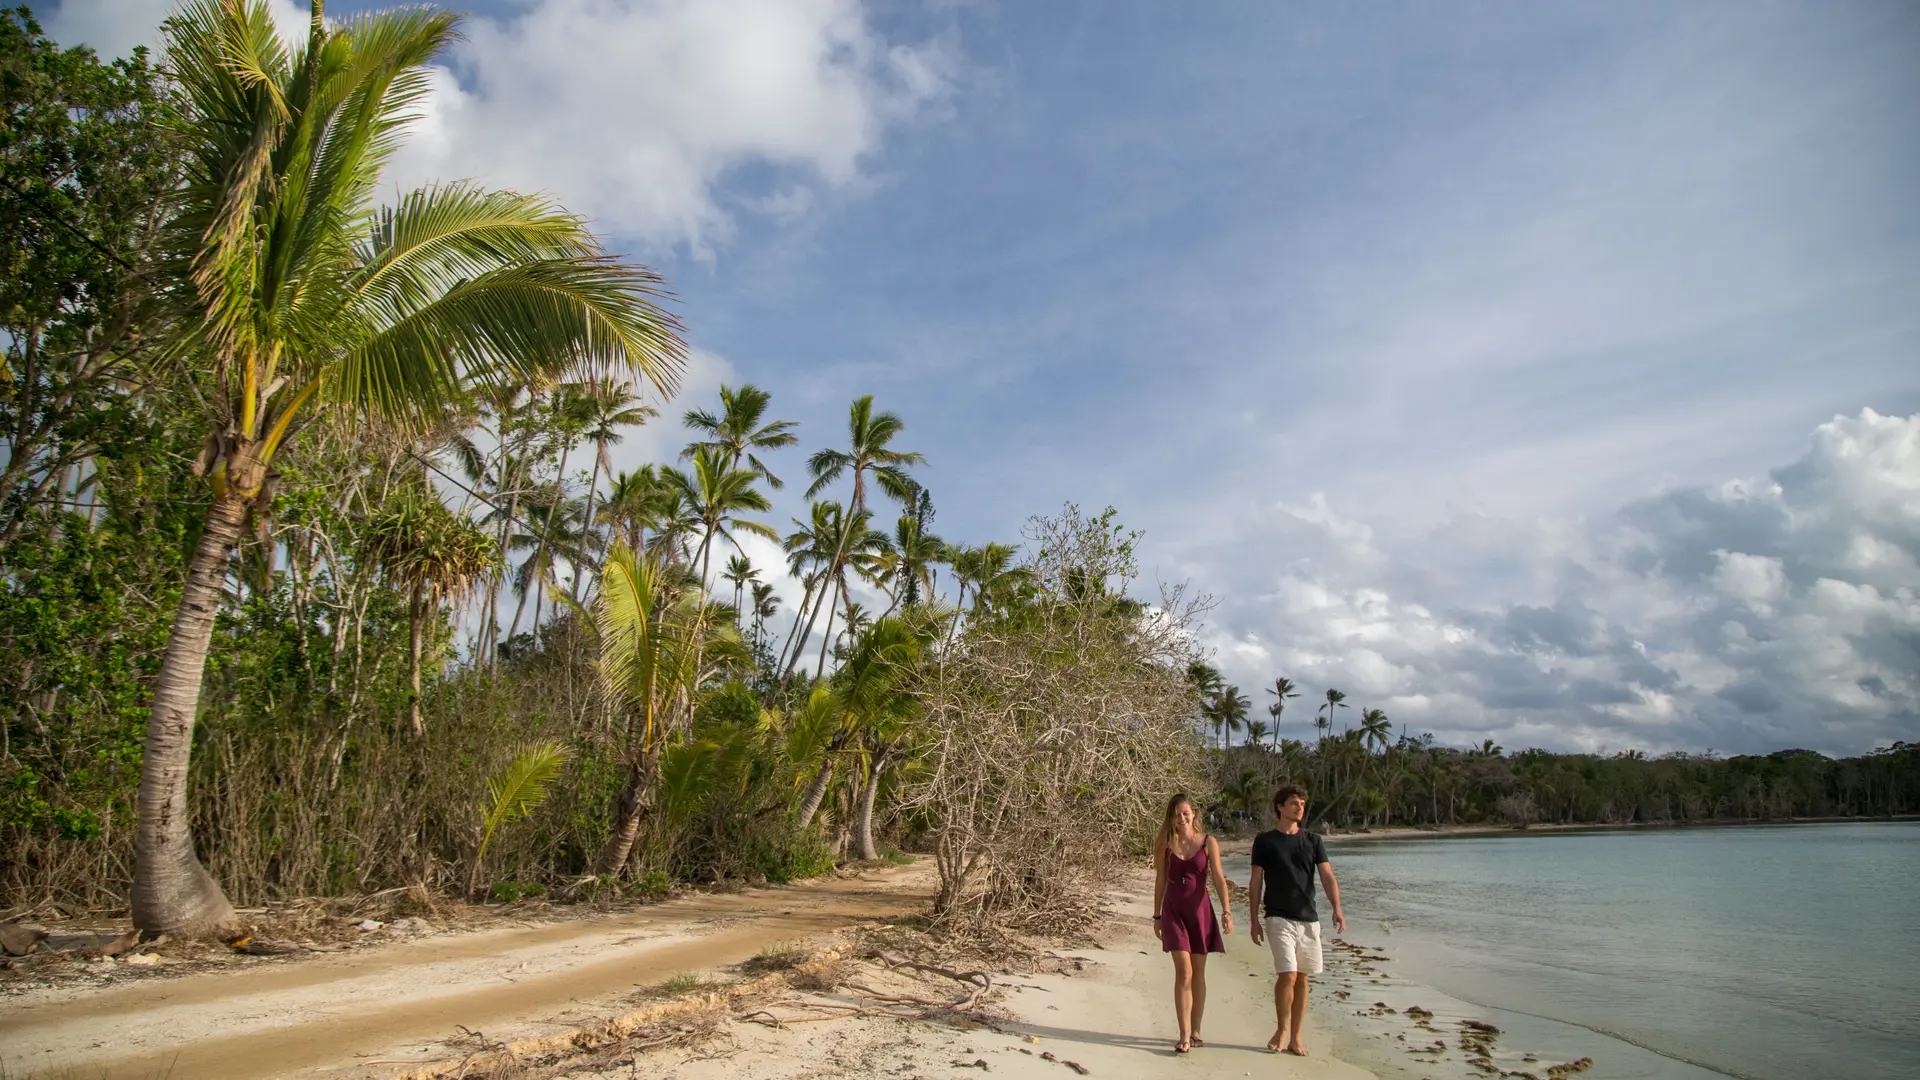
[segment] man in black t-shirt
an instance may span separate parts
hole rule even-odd
[[[1314,902],[1314,878],[1319,877],[1331,904],[1336,932],[1344,933],[1345,922],[1337,884],[1320,836],[1302,829],[1308,792],[1298,785],[1286,785],[1275,794],[1273,805],[1279,828],[1261,834],[1253,843],[1249,892],[1251,937],[1257,946],[1265,939],[1270,945],[1276,972],[1274,995],[1277,1029],[1267,1045],[1271,1051],[1307,1056],[1300,1035],[1306,1014],[1309,977],[1323,970],[1318,914]]]

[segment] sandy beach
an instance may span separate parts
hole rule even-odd
[[[83,984],[58,980],[8,986],[0,1023],[6,1077],[169,1077],[205,1080],[280,1077],[386,1080],[490,1048],[589,1028],[650,1001],[647,990],[677,976],[740,981],[740,964],[773,944],[844,942],[846,929],[916,909],[926,902],[932,874],[925,862],[785,888],[678,899],[633,913],[434,937],[333,955],[265,958],[210,971],[100,963],[112,976]],[[767,1026],[744,1018],[769,1002],[742,1000],[696,1041],[628,1054],[617,1066],[529,1073],[599,1080],[652,1076],[691,1080],[771,1080],[776,1077],[952,1077],[978,1070],[1017,1077],[1132,1076],[1363,1078],[1373,1074],[1339,1060],[1341,1034],[1326,1021],[1333,996],[1316,999],[1307,1060],[1266,1052],[1271,1026],[1269,961],[1241,930],[1211,965],[1204,1048],[1180,1057],[1171,1052],[1170,966],[1149,932],[1150,878],[1142,871],[1126,880],[1097,947],[1064,951],[1068,962],[1059,973],[998,975],[974,1022],[945,1023],[872,1016]],[[951,993],[930,983],[918,993]]]

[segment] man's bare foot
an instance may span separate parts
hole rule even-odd
[[[1284,1052],[1291,1055],[1303,1057],[1309,1056],[1307,1050],[1297,1041],[1286,1047]]]

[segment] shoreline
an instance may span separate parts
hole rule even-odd
[[[1416,839],[1427,840],[1484,837],[1513,837],[1598,832],[1680,831],[1695,829],[1744,828],[1834,824],[1907,823],[1920,820],[1920,814],[1805,817],[1750,819],[1724,818],[1684,821],[1604,823],[1544,823],[1522,826],[1479,823],[1442,826],[1413,826],[1387,825],[1360,830],[1319,833],[1325,841],[1342,843]],[[1218,836],[1223,851],[1245,854],[1257,833],[1235,836]]]

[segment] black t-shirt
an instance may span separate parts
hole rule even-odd
[[[1264,832],[1255,839],[1250,862],[1263,871],[1264,906],[1266,915],[1304,922],[1318,922],[1314,900],[1317,866],[1328,861],[1321,837],[1304,829],[1288,834],[1275,830]]]

